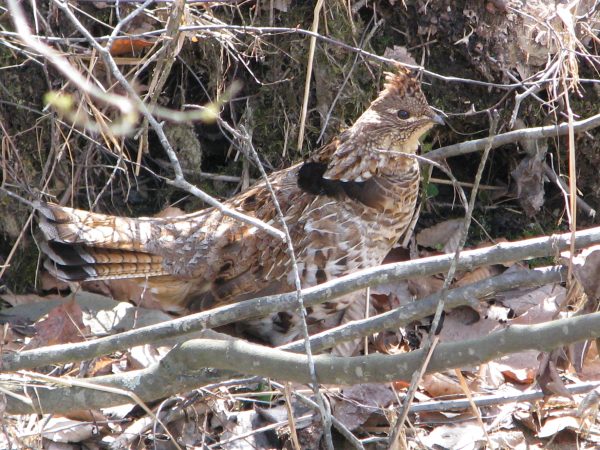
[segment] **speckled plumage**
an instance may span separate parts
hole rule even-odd
[[[363,268],[378,265],[406,230],[414,213],[419,183],[419,166],[415,159],[404,154],[415,154],[419,137],[441,119],[429,107],[417,81],[405,68],[398,67],[396,73],[387,75],[385,88],[353,125],[306,161],[270,175],[270,180],[288,225],[295,250],[303,287],[311,286]],[[168,218],[128,218],[108,216],[46,203],[39,203],[40,227],[45,237],[42,247],[47,256],[46,268],[61,279],[78,281],[99,279],[140,278],[166,309],[194,311],[265,295],[293,290],[293,278],[285,244],[263,231],[224,215],[212,208],[183,216]],[[279,226],[271,196],[263,181],[226,202],[227,206],[260,219],[274,226]],[[296,313],[284,312],[243,324],[248,332],[276,345],[293,339],[298,334]],[[350,296],[309,309],[309,321],[315,323],[350,304],[355,296]]]

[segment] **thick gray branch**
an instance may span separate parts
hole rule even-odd
[[[297,304],[297,294],[293,292],[250,300],[175,319],[171,321],[81,343],[56,345],[12,354],[4,354],[0,363],[3,371],[13,371],[33,368],[44,365],[80,361],[138,345],[156,341],[170,337],[179,336],[209,328],[213,328],[253,317],[264,316],[277,311],[294,309]],[[388,283],[416,276],[425,276],[446,271],[455,255],[451,254],[425,258],[366,269],[344,277],[302,291],[305,306],[309,306],[331,300],[365,287]],[[556,255],[570,247],[571,232],[565,234],[531,239],[512,243],[503,243],[490,247],[462,252],[456,269],[471,270],[479,266]],[[576,233],[575,248],[583,248],[600,242],[600,227],[580,231]]]
[[[209,366],[228,371],[250,374],[303,383],[311,381],[305,355],[281,351],[240,340],[224,340],[196,339],[175,347],[161,362],[143,370],[117,375],[87,379],[86,383],[94,383],[132,391],[144,401],[151,401],[200,386],[223,374]],[[600,337],[600,312],[559,320],[543,324],[526,326],[514,325],[481,338],[464,341],[438,344],[426,372],[439,372],[448,369],[483,363],[513,353],[526,350],[548,351],[562,346],[589,339]],[[345,385],[372,382],[386,382],[402,379],[407,380],[419,366],[423,356],[422,349],[405,354],[391,355],[374,354],[356,357],[337,357],[326,355],[315,356],[314,361],[320,383]],[[80,387],[70,387],[48,388],[40,386],[34,394],[29,389],[29,396],[34,403],[36,412],[40,412],[38,401],[45,413],[56,413],[85,408],[93,409],[131,401],[129,397]],[[7,396],[7,413],[32,413],[33,406],[12,396]],[[10,389],[18,395],[25,395],[6,382],[5,389]]]

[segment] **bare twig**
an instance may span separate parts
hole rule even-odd
[[[547,126],[516,130],[494,136],[491,143],[491,148],[495,148],[523,140],[532,140],[569,134],[569,123],[560,123],[560,124]],[[489,137],[470,141],[468,141],[440,148],[427,153],[427,157],[431,159],[438,160],[479,151],[485,149],[489,142]],[[587,131],[600,126],[600,113],[585,119],[578,121],[573,121],[573,131],[579,133]]]
[[[569,91],[564,75],[561,81],[563,87],[565,96],[565,104],[568,116],[567,126],[568,130],[568,146],[569,178],[569,199],[567,211],[568,211],[570,229],[572,234],[576,233],[577,222],[577,185],[575,147],[574,118],[570,104]],[[571,283],[573,275],[573,258],[575,254],[574,248],[570,248],[568,283]],[[570,247],[573,247],[572,242]]]
[[[559,176],[548,164],[544,164],[544,172],[549,179],[562,191],[566,198],[570,195],[567,191],[568,187],[567,183],[562,179]],[[586,202],[579,196],[576,196],[577,207],[583,211],[589,218],[594,219],[596,215],[596,210],[594,209]]]
[[[307,314],[302,295],[302,287],[295,252],[287,224],[276,194],[271,184],[249,135],[243,127],[240,127],[240,131],[237,131],[230,126],[224,120],[219,123],[228,131],[238,138],[248,151],[259,170],[272,199],[274,205],[282,228],[285,234],[285,240],[287,247],[287,252],[291,262],[296,292],[297,307],[300,317],[300,325],[305,344],[305,351],[312,380],[311,385],[319,406],[319,410],[322,422],[326,445],[328,449],[333,450],[333,443],[331,433],[331,414],[326,406],[326,400],[321,393],[319,387],[309,340],[310,338],[306,320]]]
[[[308,104],[314,59],[315,50],[316,46],[317,32],[319,25],[319,20],[321,11],[324,1],[322,0],[318,0],[314,8],[313,17],[312,31],[314,35],[310,37],[309,49],[305,83],[304,89],[304,93],[300,118],[300,124],[298,136],[297,147],[298,149],[302,149],[303,144],[306,118],[307,114]]]
[[[533,391],[504,394],[483,395],[473,398],[473,403],[478,407],[486,407],[509,403],[532,401],[543,399],[546,395],[540,389]],[[469,407],[469,400],[458,399],[452,400],[430,401],[411,405],[411,413],[430,412],[456,411],[463,410]],[[600,386],[600,382],[596,381],[594,382],[575,383],[564,387],[572,394],[580,394],[588,392]]]
[[[286,240],[283,232],[255,218],[241,213],[227,207],[211,196],[189,183],[185,179],[175,151],[170,144],[162,128],[158,122],[119,69],[108,49],[101,46],[75,16],[66,2],[55,0],[55,4],[62,10],[76,27],[101,56],[113,75],[125,89],[130,97],[124,97],[106,93],[89,82],[63,57],[54,50],[39,41],[34,39],[27,25],[21,8],[16,0],[9,0],[9,8],[19,35],[28,46],[41,53],[82,90],[95,98],[117,107],[122,111],[124,119],[124,126],[129,126],[137,120],[136,111],[140,111],[155,131],[172,164],[175,175],[175,180],[166,180],[169,184],[191,193],[215,208],[223,214],[264,230],[268,233],[280,239]]]
[[[352,446],[358,450],[364,450],[364,447],[359,439],[357,439],[347,427],[336,418],[332,414],[331,418],[332,424],[348,441]],[[297,397],[300,401],[313,408],[318,410],[319,406],[309,398],[297,391],[293,391],[293,395]],[[271,380],[271,384],[276,387],[283,388],[281,384]]]
[[[159,58],[153,71],[153,75],[148,90],[147,98],[148,108],[153,111],[169,75],[176,56],[179,52],[182,44],[179,29],[185,10],[185,0],[177,0],[173,2],[167,21],[165,37],[165,44],[161,49],[161,58]],[[148,121],[146,117],[142,126],[143,133],[139,142],[135,170],[135,174],[139,175],[140,166],[143,153],[147,151],[148,139]]]

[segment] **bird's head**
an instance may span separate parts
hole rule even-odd
[[[429,106],[420,86],[420,82],[412,71],[402,66],[398,65],[395,72],[386,74],[386,83],[378,98],[374,100],[368,109],[354,124],[366,128],[361,131],[368,131],[380,139],[379,145],[382,149],[409,152],[415,152],[418,146],[419,138],[435,124],[444,124],[443,119]]]

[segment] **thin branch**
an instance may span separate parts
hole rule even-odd
[[[187,391],[206,383],[213,375],[223,375],[214,369],[258,375],[302,383],[311,382],[306,355],[287,352],[239,340],[226,340],[197,339],[188,341],[170,351],[161,361],[145,369],[116,375],[90,378],[87,382],[130,391],[144,401],[167,397],[178,392]],[[429,374],[449,369],[480,364],[514,353],[528,350],[547,351],[577,342],[600,337],[600,312],[534,325],[514,325],[480,338],[456,342],[441,343],[437,347],[427,368]],[[402,379],[409,379],[414,371],[418,369],[425,354],[422,349],[408,353],[393,355],[373,354],[355,357],[315,356],[315,363],[320,383],[335,384],[349,384],[387,382]],[[93,409],[128,402],[130,397],[111,392],[92,390],[83,386],[62,387],[37,385],[34,402],[35,412],[41,411],[58,413],[76,409]],[[32,413],[31,403],[21,403],[18,396],[7,396],[6,412],[13,414]],[[0,380],[5,382],[3,387],[22,396],[22,390],[15,387],[15,376],[1,375]]]
[[[547,177],[558,187],[566,198],[568,198],[570,194],[567,192],[568,186],[566,182],[546,163],[544,166],[544,172]],[[586,202],[579,196],[577,194],[576,199],[577,207],[583,211],[589,218],[594,219],[596,215],[596,210],[594,209]]]
[[[193,25],[180,27],[180,32],[215,32],[225,30],[243,34],[263,36],[267,35],[288,34],[298,34],[314,38],[365,57],[370,60],[396,65],[398,61],[375,54],[313,31],[300,28],[278,27],[262,27],[226,24],[211,24],[209,25]],[[432,77],[449,82],[462,82],[475,85],[511,90],[517,87],[527,86],[529,84],[520,82],[511,84],[494,83],[458,77],[441,75],[424,69],[420,66],[412,65],[403,63],[406,67],[416,69]],[[164,28],[136,34],[133,33],[121,38],[112,38],[108,36],[95,37],[97,42],[103,42],[109,39],[113,40],[139,38],[143,39],[162,35],[168,31]],[[47,36],[34,36],[41,41],[69,44],[87,41],[81,38],[63,38]],[[16,34],[6,30],[2,34],[6,36],[12,36]]]
[[[390,443],[397,442],[402,430],[415,394],[422,377],[425,373],[431,357],[439,341],[440,324],[445,305],[448,288],[454,277],[457,267],[461,252],[465,245],[471,221],[479,186],[485,165],[487,161],[491,147],[491,143],[496,131],[499,119],[497,111],[490,112],[490,128],[488,141],[479,164],[464,220],[462,226],[460,241],[454,254],[454,257],[445,278],[440,297],[431,325],[431,329],[422,347],[425,356],[418,371],[415,371],[412,377],[410,386],[405,396],[400,413],[395,423],[389,439]]]
[[[171,10],[167,19],[166,31],[164,38],[165,43],[160,50],[161,55],[154,68],[146,96],[149,110],[153,110],[156,106],[160,95],[166,83],[176,57],[180,50],[182,45],[179,28],[185,12],[185,0],[178,0],[173,2]],[[143,152],[147,151],[148,141],[148,121],[146,117],[142,126],[142,135],[138,145],[138,150],[135,169],[135,176],[139,175]],[[110,52],[110,42],[104,47]],[[111,35],[114,36],[117,30]]]
[[[347,427],[334,416],[331,416],[332,424],[347,440],[352,446],[358,450],[364,450],[364,447],[359,439],[358,440]],[[308,406],[309,406],[315,409],[319,408],[317,404],[309,398],[297,391],[293,391],[293,395]],[[272,380],[269,381],[275,387],[283,388],[283,385]]]
[[[280,239],[285,240],[283,232],[255,218],[231,209],[185,180],[176,153],[170,144],[162,128],[143,101],[139,97],[135,90],[125,78],[108,50],[99,44],[73,13],[67,3],[59,0],[54,0],[55,4],[66,14],[69,19],[101,56],[109,69],[126,91],[129,97],[119,96],[102,91],[87,80],[63,57],[54,50],[34,38],[26,23],[23,12],[19,4],[14,0],[9,0],[8,5],[19,36],[27,45],[40,53],[59,69],[66,77],[77,85],[81,90],[98,99],[119,108],[123,115],[124,122],[123,127],[133,123],[137,120],[136,110],[141,112],[156,133],[172,164],[175,175],[175,180],[166,180],[169,184],[191,193],[216,209],[223,214],[264,230],[268,233]]]
[[[317,31],[319,26],[320,13],[324,2],[323,0],[317,0],[313,13],[312,31],[315,35],[311,36],[309,46],[308,59],[306,71],[304,90],[301,113],[300,114],[300,122],[298,135],[297,148],[302,149],[303,142],[304,138],[306,117],[308,110],[308,102],[310,94],[310,88],[312,77],[313,65],[317,39],[316,35],[318,35]]]
[[[473,400],[475,405],[480,408],[510,403],[521,402],[531,402],[544,399],[547,395],[540,389],[534,391],[487,395],[476,396]],[[455,411],[463,410],[469,407],[469,400],[458,399],[452,400],[430,401],[411,405],[411,413],[432,412]],[[596,381],[594,382],[576,383],[563,387],[572,394],[581,394],[586,393],[600,386],[600,382]]]
[[[407,326],[409,324],[434,314],[439,301],[443,293],[438,292],[411,303],[367,319],[357,320],[325,331],[311,336],[311,347],[314,353],[319,353],[340,343],[386,330],[391,330]],[[551,283],[566,281],[566,269],[561,266],[554,266],[506,273],[479,281],[465,286],[449,290],[446,295],[445,302],[445,311],[467,305],[473,305],[481,299],[487,298],[505,290],[539,286]],[[297,352],[303,350],[303,343],[297,341],[278,347],[282,350]]]
[[[328,449],[333,450],[333,446],[331,434],[331,413],[326,407],[326,400],[321,393],[319,388],[309,340],[310,339],[307,322],[307,314],[302,295],[302,287],[298,267],[295,251],[286,220],[281,208],[276,194],[260,160],[259,156],[252,143],[252,139],[243,126],[237,131],[230,126],[224,120],[219,123],[241,142],[247,149],[259,170],[272,199],[275,209],[286,239],[287,252],[290,259],[296,292],[296,299],[297,303],[294,308],[299,311],[300,319],[300,325],[305,344],[304,348],[307,356],[309,369],[312,379],[311,385],[319,406],[319,411],[322,422],[326,445]]]
[[[0,367],[4,372],[35,368],[39,366],[85,360],[127,348],[216,327],[239,321],[268,315],[274,312],[292,309],[297,305],[296,293],[292,292],[259,298],[221,307],[179,318],[166,322],[136,329],[86,342],[56,345],[10,354],[5,353],[0,361]],[[303,290],[302,294],[305,305],[310,306],[340,297],[355,291],[416,276],[425,276],[444,272],[448,270],[454,255],[450,254],[391,264],[361,270],[349,275]],[[558,256],[560,251],[568,249],[570,245],[571,232],[560,235],[537,238],[510,243],[501,243],[490,247],[462,252],[456,269],[463,270],[472,270],[478,266],[550,256]],[[579,249],[600,243],[600,227],[580,231],[576,233],[575,247]]]
[[[565,135],[569,133],[569,125],[566,121],[557,125],[549,125],[547,126],[516,130],[494,136],[491,144],[491,148],[495,148],[523,140],[532,140],[550,137]],[[440,148],[427,153],[427,158],[437,160],[484,150],[489,141],[489,138],[484,138],[460,143]],[[573,131],[579,133],[587,131],[600,126],[600,113],[585,119],[573,122]]]

